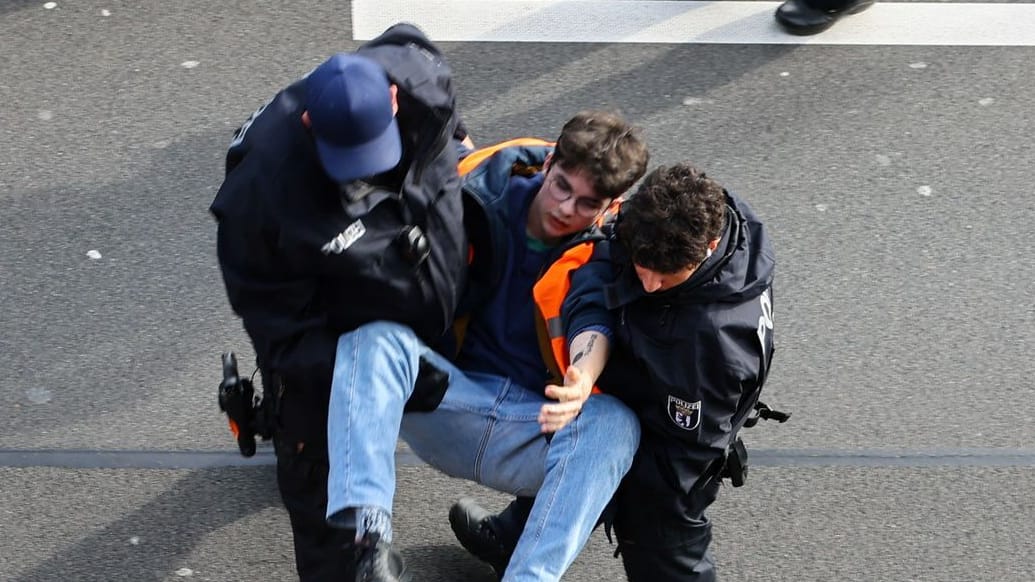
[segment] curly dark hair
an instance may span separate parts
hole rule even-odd
[[[726,211],[725,192],[721,185],[687,162],[668,167],[661,166],[649,174],[636,192],[623,203],[616,233],[619,241],[628,249],[632,260],[638,266],[662,273],[672,273],[700,264],[706,256],[709,242],[720,237],[725,226]]]
[[[568,171],[582,171],[591,180],[596,193],[605,198],[615,198],[626,192],[646,171],[649,155],[646,144],[639,128],[631,125],[617,112],[586,110],[578,113],[564,125],[553,152],[553,161]]]

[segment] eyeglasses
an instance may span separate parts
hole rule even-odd
[[[550,168],[547,173],[545,185],[549,194],[554,201],[562,203],[572,199],[574,195],[573,189],[567,178],[562,174],[558,174],[554,168]],[[576,214],[584,218],[594,218],[605,208],[605,200],[598,198],[585,196],[575,197],[574,204]]]

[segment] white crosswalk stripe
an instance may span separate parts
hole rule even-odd
[[[1035,46],[1035,3],[979,3],[901,2],[879,3],[865,12],[847,17],[822,34],[804,38],[783,33],[772,17],[779,2],[748,1],[607,0],[356,0],[352,2],[354,39],[363,41],[374,37],[394,22],[405,21],[419,25],[435,41],[660,43],[880,45],[1021,46]]]

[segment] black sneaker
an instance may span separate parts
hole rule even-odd
[[[502,530],[498,518],[480,506],[472,498],[462,498],[451,507],[449,513],[450,526],[460,544],[473,555],[491,566],[499,579],[502,579],[511,556],[516,546],[516,536],[508,536]]]
[[[401,555],[393,549],[391,543],[381,540],[379,534],[369,534],[357,547],[358,559],[356,570],[356,582],[408,582],[410,578]]]

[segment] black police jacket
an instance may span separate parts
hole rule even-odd
[[[457,149],[452,141],[458,125],[450,70],[433,44],[413,26],[397,25],[356,52],[380,63],[400,90],[399,125],[403,140],[403,158],[398,167],[372,180],[383,188],[352,204],[322,169],[311,137],[299,120],[306,106],[305,84],[301,80],[281,91],[238,130],[227,154],[225,180],[210,208],[218,222],[218,256],[231,306],[240,317],[252,341],[262,370],[284,377],[288,391],[315,391],[315,407],[326,407],[338,335],[367,322],[383,319],[406,323],[427,341],[439,337],[451,324],[466,270],[466,246],[457,167]],[[418,225],[430,244],[428,258],[416,263],[408,254],[407,241],[399,235],[404,225]]]
[[[605,392],[617,396],[639,414],[644,430],[643,446],[654,446],[670,458],[665,464],[675,469],[684,487],[693,482],[712,461],[722,456],[753,406],[766,379],[773,352],[772,286],[775,264],[774,252],[763,224],[746,202],[728,193],[727,227],[715,252],[688,281],[666,292],[646,294],[619,240],[598,243],[594,258],[572,276],[572,287],[562,313],[569,331],[595,324],[609,325],[614,332],[611,356],[597,384]],[[607,308],[607,317],[602,317],[601,304]]]

